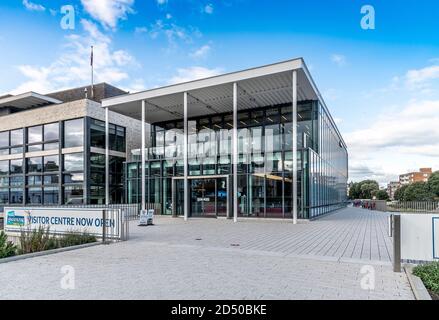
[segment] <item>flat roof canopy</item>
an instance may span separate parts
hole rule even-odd
[[[188,117],[195,117],[220,113],[233,112],[233,82],[238,83],[238,110],[252,109],[258,107],[279,105],[292,102],[292,71],[297,69],[298,101],[309,100],[318,100],[320,95],[307,69],[303,59],[299,58],[275,64],[193,81],[111,98],[103,100],[102,105],[112,111],[141,120],[141,108],[143,99],[147,102],[146,113],[146,122],[153,123],[174,120],[183,118],[183,93],[188,91]]]
[[[46,96],[33,92],[30,92],[17,95],[11,95],[1,98],[0,99],[0,108],[4,108],[9,107],[26,110],[25,109],[53,104],[58,104],[62,103],[62,101]]]

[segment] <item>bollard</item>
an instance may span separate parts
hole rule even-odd
[[[394,269],[393,267],[394,272],[401,272],[401,216],[399,215],[394,215],[393,218],[393,257]]]

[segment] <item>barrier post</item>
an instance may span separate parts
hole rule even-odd
[[[399,215],[394,215],[393,218],[393,260],[394,258],[393,264],[393,268],[394,272],[401,272],[401,216]]]

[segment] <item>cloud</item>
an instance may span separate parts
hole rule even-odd
[[[384,110],[394,110],[381,113],[376,117],[365,118],[365,123],[371,122],[365,128],[359,129],[344,135],[348,147],[350,158],[350,176],[364,179],[373,176],[382,183],[384,179],[394,179],[400,174],[406,172],[408,168],[439,165],[439,100],[413,100],[397,109],[388,108]],[[366,167],[371,168],[371,172],[360,171]]]
[[[148,28],[144,27],[137,27],[135,28],[135,32],[136,34],[140,34],[147,33],[148,32]]]
[[[344,55],[338,54],[333,54],[331,57],[331,61],[335,63],[336,64],[341,67],[342,66],[346,65],[346,57]]]
[[[168,0],[157,0],[157,4],[160,5],[164,5],[168,3]]]
[[[210,69],[202,67],[197,66],[193,66],[188,68],[181,68],[177,70],[177,74],[171,78],[168,82],[169,84],[173,84],[187,82],[195,80],[200,79],[211,77],[218,75],[222,73],[222,69],[218,68]]]
[[[433,65],[421,69],[417,69],[409,70],[405,76],[406,83],[408,88],[412,90],[427,89],[430,85],[430,81],[434,80],[439,79],[439,65]]]
[[[83,5],[86,12],[90,14],[90,16],[101,23],[104,27],[109,28],[115,29],[119,20],[125,20],[127,17],[127,15],[134,12],[133,8],[134,0],[81,0],[82,5]]]
[[[211,50],[211,47],[208,45],[203,45],[203,46],[199,48],[189,55],[193,58],[197,59],[204,58],[208,55]]]
[[[204,12],[207,14],[213,14],[214,10],[213,4],[207,4],[204,8]]]
[[[201,37],[201,34],[198,29],[190,27],[186,28],[178,25],[174,23],[168,23],[163,21],[159,19],[148,28],[150,37],[154,40],[160,37],[166,38],[167,42],[171,47],[175,47],[179,41],[186,43],[192,43],[194,37]]]
[[[44,11],[47,9],[42,5],[40,4],[36,4],[31,2],[27,0],[23,0],[22,2],[26,9],[30,11]]]
[[[84,34],[73,34],[66,37],[66,41],[63,47],[61,55],[54,62],[47,66],[39,66],[21,65],[17,68],[27,80],[11,92],[15,94],[31,91],[35,91],[43,94],[57,90],[67,89],[76,86],[81,86],[90,83],[90,43],[94,43],[94,62],[95,78],[96,82],[108,82],[114,84],[118,83],[129,78],[127,68],[131,66],[137,66],[136,60],[126,50],[114,50],[112,47],[112,39],[100,31],[96,24],[88,20],[82,19],[81,24],[84,30]]]

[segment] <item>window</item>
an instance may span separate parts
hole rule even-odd
[[[42,190],[44,190],[44,204],[58,204],[59,202],[59,192],[58,188],[54,187],[46,187]]]
[[[0,132],[0,148],[7,147],[9,146],[9,131],[4,131],[6,132]]]
[[[67,184],[79,183],[83,183],[84,181],[84,174],[82,173],[70,173],[64,175],[64,182]]]
[[[50,141],[59,140],[59,124],[57,123],[51,123],[53,124],[48,124],[44,125],[44,141]]]
[[[15,160],[11,160],[10,163],[10,173],[13,174],[19,174],[23,173],[23,160],[21,159],[17,159]]]
[[[74,120],[65,121],[64,124],[64,147],[67,148],[83,146],[84,128],[84,123],[83,119],[76,119]]]
[[[0,204],[5,204],[9,203],[9,190],[5,188],[0,188]]]
[[[26,202],[30,204],[42,204],[42,188],[29,188],[27,194],[27,200]]]
[[[104,149],[106,144],[105,139],[105,122],[93,119],[91,119],[90,122],[90,136],[91,146]]]
[[[84,164],[83,153],[74,153],[72,154],[65,154],[64,157],[64,170],[67,171],[83,171],[84,169]]]
[[[22,204],[23,202],[23,189],[21,188],[11,188],[10,191],[10,204]]]
[[[9,171],[9,161],[5,160],[6,161],[0,161],[0,176],[4,175],[8,175]]]
[[[64,196],[65,204],[83,204],[84,202],[84,191],[82,186],[65,186],[64,189]]]
[[[48,143],[44,144],[44,150],[55,150],[59,149],[59,143],[57,142],[53,143]]]
[[[10,186],[23,186],[24,182],[24,180],[23,176],[11,176],[10,179]]]
[[[28,172],[31,173],[38,172],[42,172],[43,168],[43,158],[41,157],[37,157],[33,158],[28,158],[27,160]]]
[[[47,172],[54,171],[58,171],[59,169],[59,158],[56,154],[55,156],[48,156],[44,157],[44,171]]]
[[[38,175],[39,176],[29,176],[28,179],[28,185],[41,185],[42,183],[42,177]]]
[[[32,127],[28,128],[28,143],[33,143],[42,142],[43,140],[43,127],[41,126],[34,126],[36,127]]]
[[[9,132],[11,133],[10,138],[10,145],[12,146],[16,146],[23,145],[23,129],[19,129]]]
[[[58,184],[59,182],[59,176],[57,175],[45,175],[44,178],[44,185]]]

